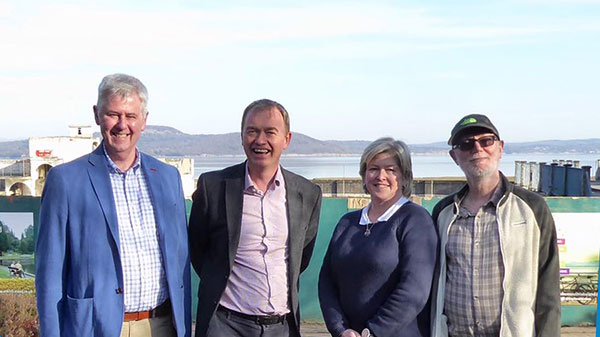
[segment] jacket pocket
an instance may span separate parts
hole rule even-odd
[[[67,295],[63,310],[64,315],[63,324],[63,333],[60,335],[67,336],[94,336],[93,328],[94,324],[93,323],[93,298],[89,298],[77,299],[70,297]]]
[[[512,226],[517,227],[522,227],[526,225],[527,225],[527,221],[523,219],[521,220],[515,221],[511,223]]]

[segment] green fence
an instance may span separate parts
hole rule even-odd
[[[301,313],[304,320],[311,321],[322,321],[322,316],[319,305],[317,291],[318,276],[321,264],[330,238],[339,218],[348,211],[348,200],[344,198],[325,198],[322,205],[320,227],[312,259],[308,269],[301,275],[300,284],[300,293]],[[553,213],[600,213],[600,198],[579,198],[553,197],[545,199]],[[40,200],[36,197],[0,197],[0,212],[33,212],[35,232],[37,234]],[[596,304],[592,305],[567,305],[563,306],[562,324],[567,325],[576,325],[587,324],[594,325],[596,321]],[[192,277],[193,295],[192,299],[195,313],[197,302],[197,292],[199,280],[194,272]],[[421,198],[419,202],[427,209],[431,211],[440,198]],[[191,201],[187,201],[188,215],[191,207]],[[600,222],[594,222],[594,226],[600,226]]]
[[[317,291],[318,287],[318,276],[323,258],[333,231],[340,217],[349,211],[347,198],[325,198],[322,205],[318,236],[311,262],[308,268],[300,277],[300,298],[301,316],[303,320],[322,322],[323,319],[319,304]],[[545,199],[553,213],[600,213],[600,198],[579,198],[551,197]],[[562,324],[571,326],[582,325],[594,325],[596,321],[596,305],[563,305],[562,310]],[[436,203],[440,201],[440,197],[421,198],[417,202],[431,212]],[[198,277],[193,272],[193,291],[196,292],[199,281]],[[193,299],[194,313],[197,305],[197,299],[195,295]],[[600,222],[596,225],[600,226]]]
[[[322,262],[330,240],[336,225],[341,216],[348,212],[348,203],[346,199],[323,199],[319,230],[311,262],[307,269],[301,274],[300,281],[300,293],[299,295],[301,311],[301,316],[304,320],[317,321],[323,321],[323,319],[319,304],[317,291],[318,287],[318,278]]]

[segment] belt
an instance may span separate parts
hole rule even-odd
[[[221,305],[219,305],[217,310],[227,313],[233,316],[235,316],[251,321],[259,325],[271,325],[283,322],[288,314],[280,315],[250,315],[231,310]]]
[[[153,309],[148,311],[132,312],[126,312],[124,315],[124,322],[135,321],[152,318],[157,317],[161,317],[169,315],[171,312],[171,304],[169,299],[168,299],[157,307]]]

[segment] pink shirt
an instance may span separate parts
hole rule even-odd
[[[279,168],[274,179],[264,194],[255,187],[250,177],[246,165],[246,176],[243,203],[239,245],[227,286],[219,303],[226,308],[247,314],[258,315],[284,314],[289,312],[287,268],[288,258],[288,229],[285,182]]]

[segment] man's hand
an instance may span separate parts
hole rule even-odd
[[[356,331],[352,329],[347,329],[339,336],[342,337],[361,337],[359,333]]]

